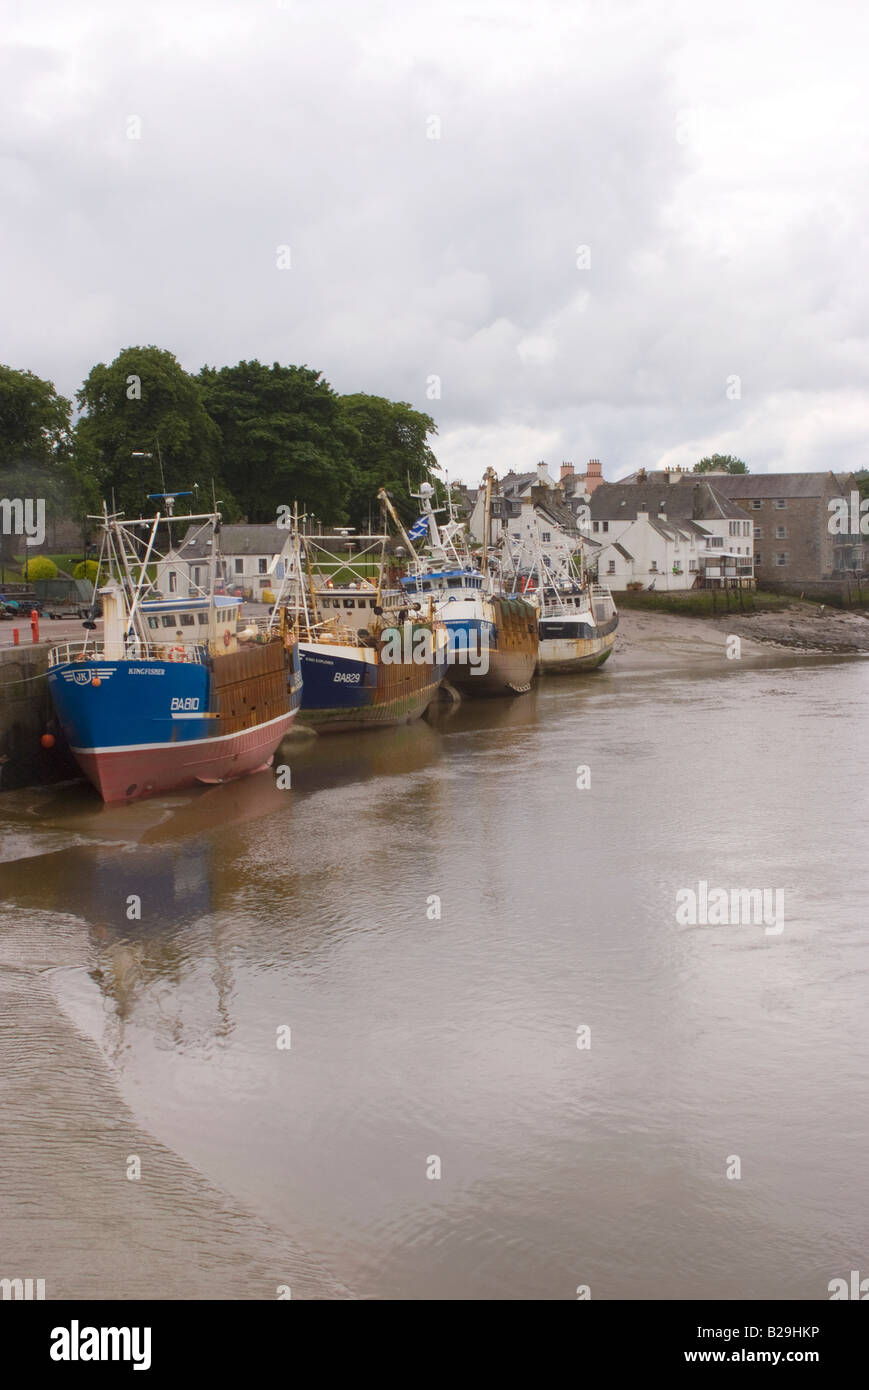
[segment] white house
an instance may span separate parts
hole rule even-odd
[[[217,584],[228,592],[240,591],[244,597],[259,601],[264,591],[275,591],[285,573],[291,550],[291,532],[273,524],[231,524],[222,526],[218,534]],[[197,527],[191,527],[181,544],[166,555],[157,565],[157,588],[167,596],[175,594],[186,597],[208,588],[209,583],[210,543]]]
[[[582,544],[596,551],[597,546],[580,527],[585,516],[578,517],[565,503],[562,487],[550,477],[545,463],[540,463],[535,473],[507,475],[492,498],[489,539],[493,548],[503,542],[505,550],[513,557],[542,555],[544,563],[554,571],[563,570]],[[479,544],[483,539],[485,489],[480,488],[468,525],[471,536]]]
[[[615,589],[625,589],[631,582],[666,590],[754,583],[752,524],[748,513],[705,481],[675,487],[669,475],[641,475],[635,481],[597,486],[589,501],[591,535],[602,547],[598,571],[600,581]]]

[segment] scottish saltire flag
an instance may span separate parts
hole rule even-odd
[[[428,520],[425,514],[418,518],[411,529],[407,533],[410,540],[415,541],[423,538],[428,533]]]

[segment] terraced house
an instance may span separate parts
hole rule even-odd
[[[755,569],[758,581],[809,582],[839,579],[869,569],[869,542],[859,534],[837,534],[830,524],[832,514],[830,504],[836,498],[848,498],[858,485],[853,473],[839,474],[828,472],[731,475],[711,473],[705,475],[718,491],[745,509],[752,519]]]
[[[620,483],[603,483],[595,489],[589,501],[591,539],[601,545],[598,562],[599,581],[618,591],[637,585],[668,591],[699,587],[750,587],[754,582],[751,517],[745,509],[697,474],[641,471]]]

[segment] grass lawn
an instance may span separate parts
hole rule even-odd
[[[716,616],[729,612],[751,612],[770,611],[785,608],[796,601],[793,597],[759,591],[726,589],[722,590],[693,590],[670,592],[620,592],[615,596],[617,604],[620,608],[641,610],[646,609],[693,616]]]

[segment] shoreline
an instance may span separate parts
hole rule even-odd
[[[831,609],[819,610],[817,605],[796,601],[779,609],[749,613],[735,612],[710,618],[652,609],[627,608],[619,610],[619,627],[613,655],[606,667],[613,676],[617,667],[627,672],[654,664],[670,668],[701,667],[725,659],[729,637],[740,637],[740,659],[768,661],[776,655],[807,656],[829,655],[856,656],[869,653],[869,619],[857,613]]]

